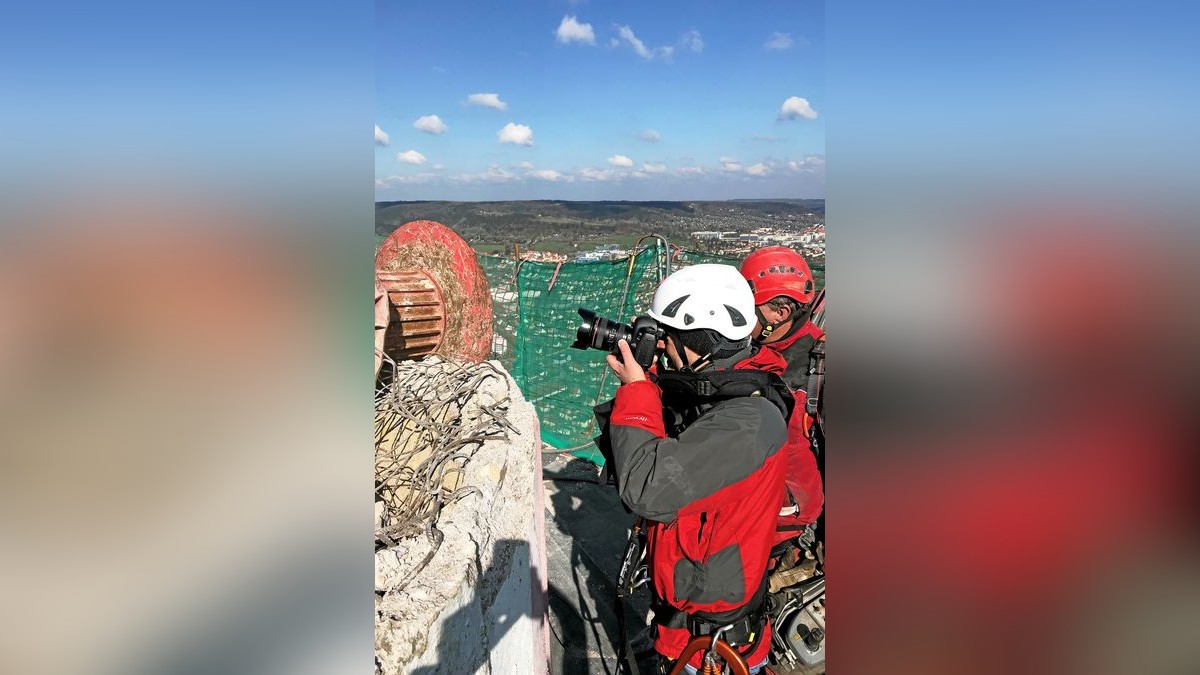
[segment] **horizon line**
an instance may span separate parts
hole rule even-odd
[[[614,202],[637,203],[670,202],[727,202],[750,201],[824,201],[826,197],[773,197],[769,198],[740,198],[718,199],[646,199],[640,200],[618,199],[560,199],[554,198],[532,199],[390,199],[381,200],[376,198],[375,203],[392,202],[476,202],[483,203],[506,202]]]

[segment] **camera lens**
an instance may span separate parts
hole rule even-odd
[[[577,329],[575,342],[570,346],[577,349],[586,349],[592,346],[592,342],[596,327],[597,315],[593,312],[583,308],[579,308],[578,312],[581,318],[581,324]]]
[[[624,339],[632,345],[632,328],[622,323],[601,317],[597,317],[595,334],[593,338],[592,347],[598,349],[618,353],[617,341]]]
[[[617,353],[617,343],[621,338],[632,344],[633,330],[631,326],[599,316],[594,312],[580,307],[578,311],[581,318],[581,323],[577,329],[575,342],[571,346],[577,349],[585,349],[592,348]]]

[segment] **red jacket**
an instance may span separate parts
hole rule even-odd
[[[773,403],[771,396],[744,396],[719,400],[678,433],[668,434],[661,391],[655,383],[646,381],[619,386],[609,418],[600,422],[611,443],[613,470],[623,502],[650,522],[647,531],[651,581],[659,600],[686,614],[727,613],[746,606],[761,586],[776,533],[776,516],[784,496],[785,446],[788,434],[781,402]],[[690,638],[687,629],[660,625],[654,647],[668,658],[677,658]],[[784,364],[782,358],[767,349],[736,365],[734,369],[768,369],[779,374]],[[769,630],[748,662],[761,662],[769,649]]]
[[[788,494],[783,503],[783,511],[789,511],[795,505],[796,511],[779,517],[779,542],[792,537],[807,524],[816,521],[823,507],[823,482],[808,438],[813,420],[805,414],[807,378],[810,351],[817,341],[825,339],[823,331],[809,320],[795,331],[777,342],[764,345],[759,354],[771,352],[785,359],[786,369],[784,379],[795,391],[796,411],[789,420],[786,482]]]

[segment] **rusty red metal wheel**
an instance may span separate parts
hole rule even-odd
[[[414,359],[433,354],[448,358],[477,362],[486,359],[490,352],[492,339],[492,308],[489,284],[471,246],[446,226],[435,221],[422,220],[407,223],[397,228],[383,243],[375,259],[376,283],[386,291],[391,306],[390,319],[384,341],[384,352],[396,360]]]

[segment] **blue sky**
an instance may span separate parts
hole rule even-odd
[[[824,196],[824,7],[821,1],[757,2],[664,2],[584,0],[544,0],[532,2],[380,2],[376,18],[376,199],[710,199]]]

